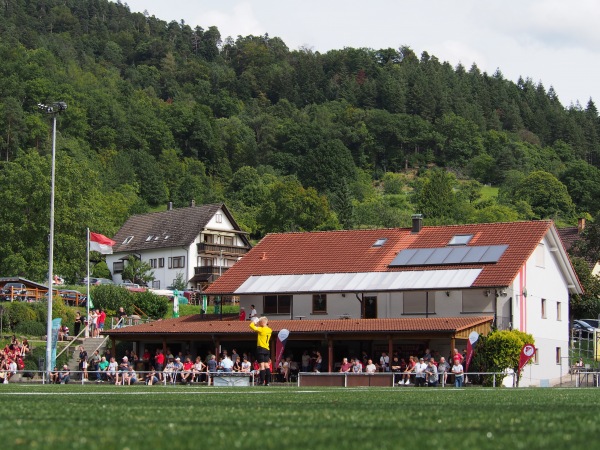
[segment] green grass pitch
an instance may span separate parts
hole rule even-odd
[[[600,395],[599,389],[495,389],[473,388],[458,390],[451,388],[328,388],[266,387],[232,388],[184,386],[115,386],[70,384],[66,385],[0,385],[0,436],[2,449],[21,448],[59,449],[71,448],[92,449],[322,449],[406,449],[419,448],[446,449],[540,449],[587,448],[597,440],[600,430],[597,405]]]

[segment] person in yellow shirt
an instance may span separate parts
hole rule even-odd
[[[257,361],[260,365],[259,376],[259,385],[268,385],[271,377],[269,362],[270,360],[270,349],[269,345],[272,333],[272,329],[268,327],[268,321],[267,317],[258,318],[254,317],[250,323],[250,328],[251,328],[258,333],[257,338],[257,346],[256,357]]]

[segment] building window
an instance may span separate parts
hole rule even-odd
[[[314,294],[313,296],[312,307],[312,313],[314,314],[318,314],[327,313],[327,295],[325,294]]]
[[[562,321],[562,304],[561,302],[557,302],[557,321]]]
[[[124,262],[122,261],[118,261],[113,263],[113,273],[122,273],[124,269]]]
[[[150,268],[155,269],[153,268],[157,268],[157,259],[155,258],[149,260]]]
[[[291,310],[291,305],[292,295],[269,295],[264,297],[263,313],[268,314],[290,314]]]
[[[546,303],[546,299],[541,298],[541,315],[542,319],[546,319],[547,318]]]
[[[474,235],[470,234],[468,235],[456,235],[449,241],[448,245],[451,246],[467,245],[471,240],[473,236]]]
[[[156,280],[152,281],[152,288],[155,289],[160,289],[160,280]]]
[[[533,358],[533,364],[539,364],[539,359],[538,350],[540,349],[536,348],[535,347],[535,351],[532,360]]]
[[[536,250],[535,257],[536,266],[541,268],[545,268],[545,251],[544,244],[540,243],[539,243]]]
[[[169,257],[168,260],[169,267],[167,268],[171,269],[184,268],[185,266],[185,256],[181,256],[179,257]]]
[[[222,214],[217,214],[216,213],[215,218],[216,223],[222,223]]]
[[[560,365],[561,363],[561,347],[556,347],[556,364]]]
[[[233,246],[233,237],[229,236],[225,236],[224,238],[223,236],[223,241],[224,245]]]
[[[433,293],[423,292],[404,292],[403,309],[403,314],[431,314],[435,313],[435,296]]]
[[[124,245],[129,244],[134,237],[135,236],[129,236],[127,237],[126,237],[122,244]]]
[[[158,258],[158,266],[159,268],[163,268],[165,263],[164,260],[164,258]]]

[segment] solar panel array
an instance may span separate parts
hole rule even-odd
[[[455,247],[406,249],[398,253],[388,267],[409,266],[444,265],[461,264],[496,263],[500,258],[508,247],[508,245],[493,245],[489,246],[469,246]]]

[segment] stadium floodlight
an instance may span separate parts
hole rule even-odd
[[[40,103],[37,105],[39,110],[52,116],[53,131],[52,136],[51,182],[50,207],[49,253],[48,286],[47,330],[46,347],[46,369],[48,378],[52,369],[52,334],[52,305],[53,301],[52,297],[53,279],[53,258],[54,236],[54,214],[55,192],[55,171],[56,149],[56,131],[57,115],[67,109],[67,102],[60,101],[49,104],[50,105]]]

